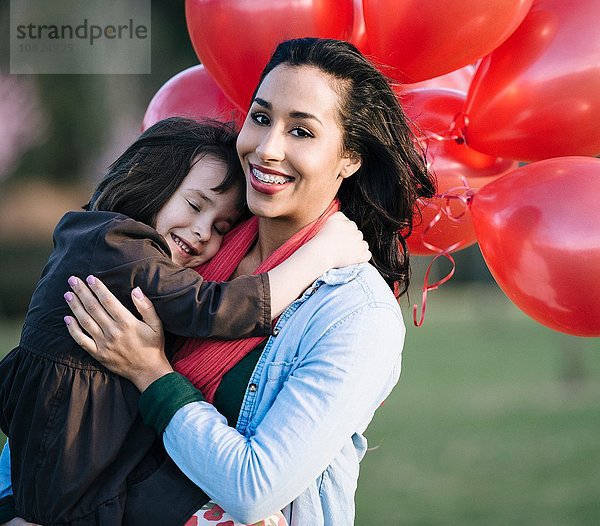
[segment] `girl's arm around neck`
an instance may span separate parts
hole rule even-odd
[[[349,220],[342,212],[335,212],[326,222],[321,230],[310,240],[293,253],[288,259],[268,272],[270,288],[272,318],[279,316],[287,306],[291,303],[322,274],[331,269],[369,261],[371,257],[368,245],[354,222]]]

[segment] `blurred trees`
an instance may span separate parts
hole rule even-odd
[[[148,75],[36,75],[15,77],[31,80],[39,98],[39,104],[47,121],[47,127],[42,141],[21,158],[20,162],[11,175],[12,178],[40,177],[60,183],[68,183],[93,176],[88,170],[95,165],[94,160],[107,149],[114,150],[115,129],[125,120],[135,124],[117,151],[121,149],[137,134],[146,105],[159,87],[170,77],[185,68],[198,63],[187,34],[183,1],[173,2],[163,2],[153,1],[152,6],[152,73]],[[9,53],[7,36],[0,45],[2,60],[0,72],[9,73]],[[7,1],[0,8],[0,21],[3,27],[8,28],[9,6]],[[14,122],[0,122],[0,128],[14,126]]]
[[[0,42],[0,139],[6,147],[4,154],[0,145],[0,259],[0,315],[22,316],[27,307],[30,296],[51,249],[51,233],[57,221],[64,212],[81,206],[110,163],[138,134],[145,109],[153,95],[164,82],[178,72],[198,62],[188,37],[185,19],[184,1],[152,2],[152,23],[151,30],[152,66],[150,75],[10,75],[9,20],[9,2],[0,2],[0,27],[4,28]]]

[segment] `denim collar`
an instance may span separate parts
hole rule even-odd
[[[311,295],[323,284],[335,286],[347,283],[355,279],[364,263],[340,268],[331,269],[319,277],[304,293],[300,299],[303,300],[307,298]]]

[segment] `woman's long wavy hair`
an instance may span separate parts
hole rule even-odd
[[[418,147],[403,111],[387,79],[350,43],[333,39],[301,38],[280,43],[261,75],[259,86],[268,73],[280,64],[315,67],[332,77],[336,82],[334,86],[340,95],[339,114],[342,131],[344,152],[360,156],[362,163],[360,169],[352,176],[344,180],[338,194],[343,212],[358,225],[369,245],[373,256],[372,262],[392,289],[400,296],[407,290],[410,278],[408,249],[405,239],[411,232],[415,201],[422,197],[431,197],[435,192],[435,183],[432,175],[428,172],[424,153]]]
[[[238,188],[240,196],[238,207],[243,217],[249,215],[245,199],[245,179],[235,147],[237,135],[232,125],[209,119],[200,121],[179,117],[172,117],[160,121],[149,128],[109,167],[108,172],[99,184],[90,201],[84,208],[91,210],[111,211],[121,213],[154,228],[157,214],[181,184],[194,164],[206,156],[223,163],[228,168],[224,180],[212,190],[221,194],[232,188]]]

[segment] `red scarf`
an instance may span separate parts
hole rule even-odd
[[[253,349],[257,347],[266,337],[252,337],[238,340],[202,339],[188,339],[184,345],[175,355],[173,361],[174,369],[188,378],[203,394],[207,401],[213,402],[216,390],[224,375],[228,371]],[[234,228],[225,238],[221,248],[213,259],[195,269],[204,279],[214,281],[225,281],[229,279],[257,238],[258,232],[258,219],[254,217]],[[300,247],[316,235],[330,215],[339,210],[339,202],[336,198],[318,219],[303,228],[276,250],[255,270],[254,275],[267,272],[284,261]]]

